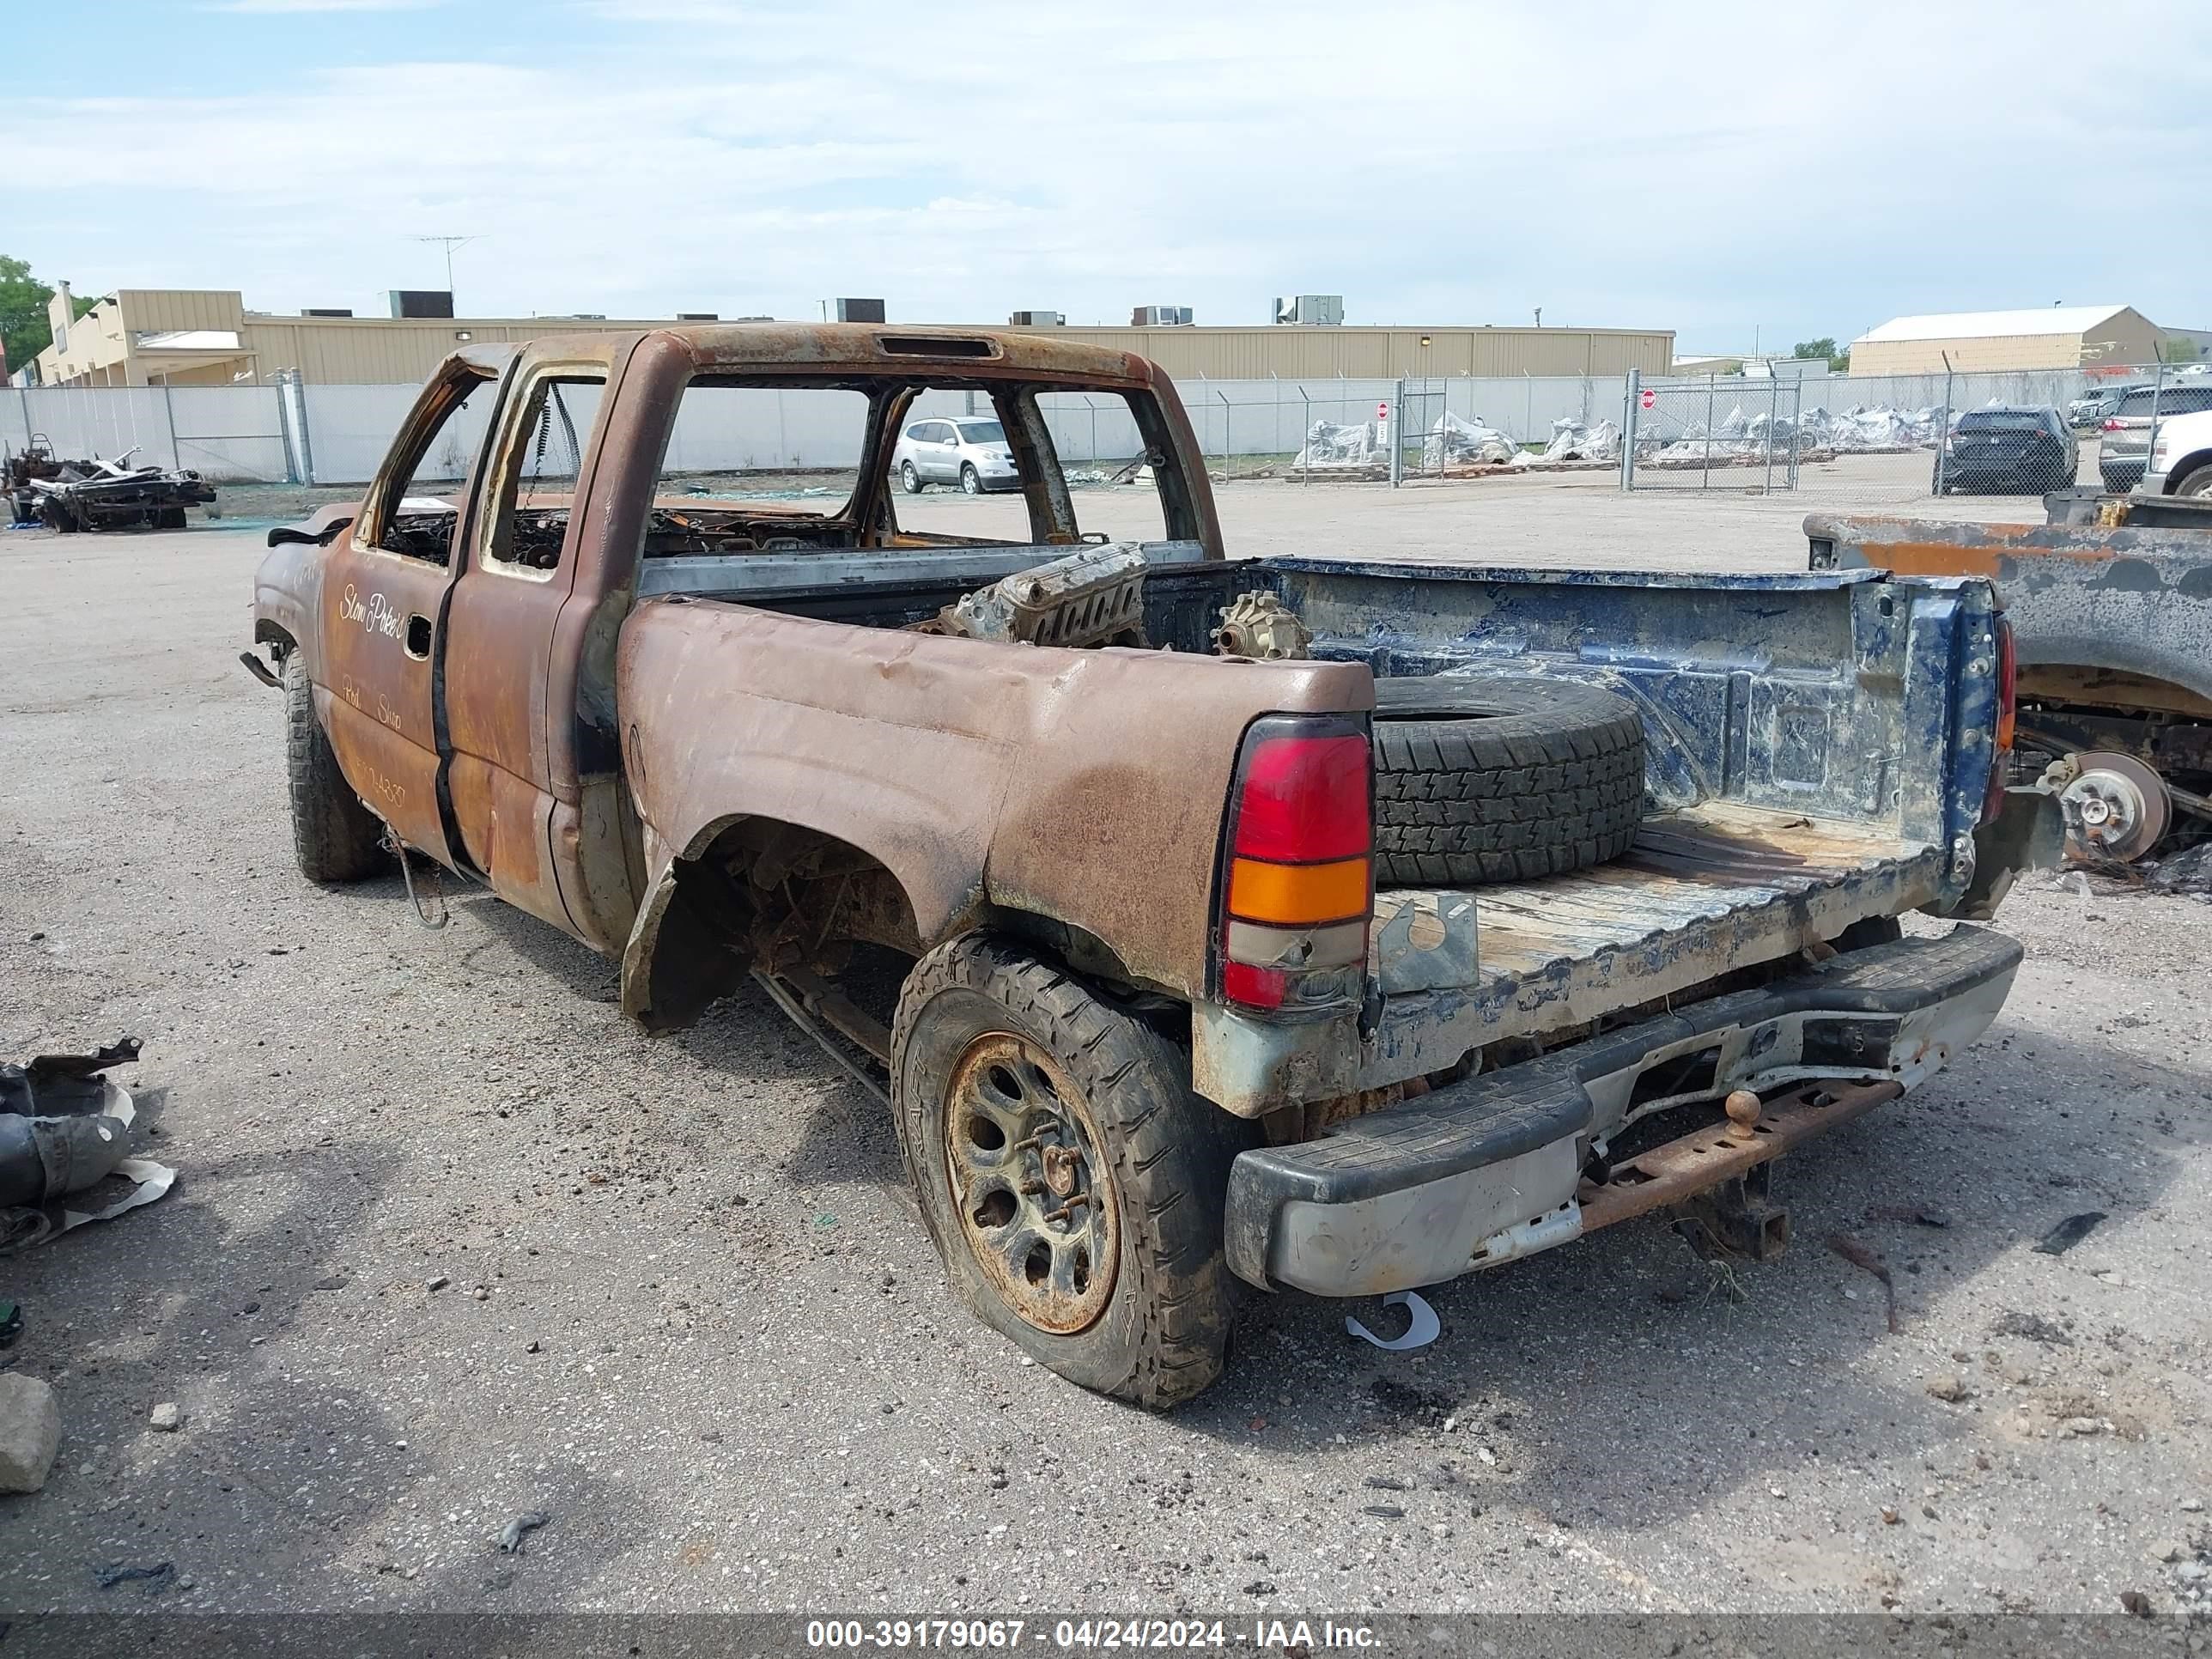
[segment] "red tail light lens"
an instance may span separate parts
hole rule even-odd
[[[2015,741],[2017,721],[2017,649],[2013,629],[2008,620],[2000,613],[1994,620],[1996,667],[1996,714],[1991,771],[1986,790],[1983,817],[1985,822],[1994,818],[2002,808],[2007,781],[2009,753]]]
[[[2124,423],[2117,418],[2108,418],[2101,423],[2101,430],[2106,432],[2117,432],[2124,429]]]
[[[2014,743],[2017,718],[2017,650],[2014,630],[2009,620],[2001,614],[1994,619],[1996,645],[1998,711],[1996,743],[1999,750],[2008,750]]]
[[[1368,783],[1370,753],[1364,734],[1330,737],[1267,736],[1248,742],[1236,830],[1235,847],[1239,857],[1303,863],[1364,855],[1371,844],[1371,814]]]
[[[1222,996],[1249,1009],[1273,1013],[1335,1012],[1358,1000],[1363,990],[1368,922],[1372,908],[1372,763],[1365,721],[1355,718],[1275,716],[1256,722],[1246,737],[1232,793],[1223,871],[1218,941]]]

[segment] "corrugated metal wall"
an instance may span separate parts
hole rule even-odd
[[[240,294],[233,291],[165,290],[123,290],[116,295],[125,328],[134,332],[163,332],[193,330],[239,331],[244,319]]]
[[[1053,336],[1133,352],[1153,360],[1177,379],[1356,378],[1393,379],[1399,377],[1620,374],[1633,368],[1663,374],[1671,365],[1674,336],[1671,331],[1552,328],[1390,327],[1257,325],[1249,327],[1071,328],[1051,331]]]
[[[1231,380],[1619,374],[1632,368],[1663,374],[1670,366],[1674,337],[1670,331],[1551,329],[1302,327],[1260,325],[1217,328],[1075,328],[1051,331],[1054,336],[1151,357],[1177,379]],[[418,383],[456,346],[462,330],[478,343],[517,341],[563,332],[611,331],[669,325],[650,320],[501,319],[301,319],[248,317],[243,331],[264,378],[277,368],[298,368],[310,384]]]

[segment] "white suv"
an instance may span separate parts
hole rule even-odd
[[[970,495],[991,491],[1020,489],[1022,482],[1000,421],[988,417],[928,417],[908,422],[891,455],[891,467],[907,493],[917,494],[931,483],[956,483]]]
[[[2138,493],[2212,498],[2212,410],[2177,415],[2160,420],[2146,472],[2138,486]]]

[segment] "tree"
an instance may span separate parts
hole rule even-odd
[[[0,343],[4,343],[7,362],[11,374],[31,362],[52,341],[47,307],[55,290],[33,275],[28,262],[0,254]],[[76,298],[72,308],[76,319],[86,315],[98,301]]]
[[[1832,337],[1823,337],[1812,341],[1798,343],[1793,349],[1793,357],[1799,360],[1832,359],[1837,354],[1836,341]]]

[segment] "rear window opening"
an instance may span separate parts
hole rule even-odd
[[[878,346],[885,355],[934,357],[992,358],[1000,356],[996,343],[984,338],[955,338],[884,336],[878,337]]]

